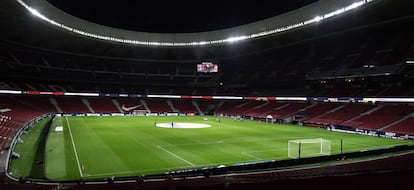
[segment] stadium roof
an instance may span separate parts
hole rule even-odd
[[[295,1],[289,0],[265,1],[243,0],[245,1],[231,0],[185,1],[169,1],[161,0],[141,1],[127,0],[113,1],[91,0],[72,0],[68,1],[56,0],[46,0],[58,8],[76,17],[95,23],[115,28],[144,32],[169,33],[184,33],[209,31],[233,27],[265,19],[294,10],[318,1],[319,0],[307,0]]]
[[[339,16],[355,10],[359,8],[382,0],[354,0],[350,1],[342,0],[335,1],[323,0],[317,2],[284,14],[260,21],[235,27],[212,31],[189,33],[158,33],[138,32],[109,27],[86,21],[70,15],[55,7],[45,0],[15,0],[25,9],[39,19],[49,24],[60,28],[72,33],[101,40],[127,44],[147,46],[180,47],[203,46],[238,42],[272,35],[314,24],[326,19]]]
[[[376,0],[354,10],[349,11],[342,16],[334,16],[328,19],[318,21],[314,16],[321,11],[320,5],[326,3],[331,3],[332,7],[328,10],[336,11],[340,2],[346,6],[359,0],[347,1],[343,0],[337,1],[320,1],[278,16],[253,23],[232,28],[207,32],[174,34],[168,33],[149,33],[130,31],[103,26],[77,18],[67,14],[44,0],[1,0],[0,5],[0,21],[4,30],[0,30],[0,40],[9,44],[16,44],[21,46],[50,51],[55,51],[98,56],[139,59],[195,60],[221,58],[253,53],[277,47],[282,47],[288,43],[293,43],[303,40],[312,40],[315,36],[330,35],[335,32],[362,28],[410,16],[414,6],[412,0],[402,0],[398,1],[388,0]],[[100,34],[108,33],[122,36],[126,38],[130,35],[135,38],[143,39],[145,45],[136,45],[132,43],[122,43],[127,41],[110,41],[86,35],[77,29],[78,33],[50,23],[42,19],[37,13],[47,13],[51,11],[64,16],[72,21],[80,21],[74,23],[77,27]],[[281,19],[292,20],[296,14],[298,18],[312,18],[313,24],[292,28],[288,30],[272,30],[276,33],[259,32],[270,28],[266,23]],[[153,48],[164,45],[160,43],[149,44],[148,41],[156,42],[166,40],[172,41],[194,39],[200,42],[204,39],[220,39],[227,42],[205,47],[198,42],[198,46],[191,46],[192,42],[177,45],[190,45],[178,48]],[[51,9],[40,8],[32,13],[18,2],[39,4],[41,2],[46,2],[45,6],[51,6]],[[244,32],[249,32],[256,40],[248,40],[241,38],[224,38],[231,36],[240,36]],[[276,22],[275,29],[285,26],[284,22]],[[238,40],[244,43],[231,43]],[[171,43],[166,43],[167,47],[170,47]],[[265,27],[259,27],[262,23]]]

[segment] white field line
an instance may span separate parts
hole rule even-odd
[[[350,141],[343,140],[343,143],[348,143],[356,145],[360,145],[358,146],[362,145],[366,145],[368,146],[363,146],[362,148],[375,146],[375,145],[365,142],[362,144],[363,143],[358,143]]]
[[[184,146],[189,145],[187,146],[196,145],[204,145],[215,144],[230,143],[234,143],[243,142],[241,143],[250,142],[263,142],[268,141],[285,140],[285,139],[288,140],[292,138],[293,137],[283,138],[265,138],[250,140],[246,139],[250,137],[242,137],[238,138],[230,138],[224,139],[217,141],[202,142],[196,143],[190,143],[172,144],[168,144],[158,145],[161,146],[165,147],[172,146]],[[240,139],[238,140],[233,140],[235,139]],[[287,141],[286,142],[287,144]]]
[[[363,143],[358,143],[350,141],[345,141],[345,140],[342,142],[356,145],[365,145],[367,146],[356,147],[358,148],[348,149],[344,150],[345,154],[347,152],[358,151],[362,149],[368,150],[369,149],[382,148],[386,148],[402,145],[406,145],[406,143],[396,144],[394,144],[386,146],[379,146],[375,144],[369,143],[371,144],[367,143],[361,144]],[[331,148],[331,149],[335,150],[337,149]],[[344,146],[346,146],[345,144]]]
[[[175,168],[160,168],[145,170],[128,171],[120,172],[103,173],[95,174],[84,174],[84,177],[98,176],[109,175],[125,174],[132,173],[136,173],[149,171],[166,170],[180,170],[180,168],[188,168],[188,166],[178,166]],[[232,163],[243,163],[257,161],[257,159],[253,159],[249,161],[243,160],[245,161],[238,161],[226,162],[214,163],[202,164],[198,164],[191,167],[201,167],[218,165]]]
[[[345,141],[345,140],[343,141],[344,145],[342,146],[346,146],[345,142],[346,143],[357,145],[361,147],[359,147],[352,149],[347,149],[349,150],[347,151],[352,150],[350,151],[355,150],[367,149],[372,148],[381,148],[381,147],[375,144],[365,143],[358,143],[350,141]],[[366,146],[361,146],[363,145],[364,145]]]
[[[66,118],[65,116],[66,120],[68,126],[69,132],[71,139],[71,140],[73,147],[75,155],[75,156],[77,163],[79,171],[81,177],[83,177],[83,175],[79,160],[77,153],[77,152],[73,138],[71,131],[70,125],[68,121],[67,116]]]
[[[254,153],[269,152],[283,152],[289,150],[286,148],[282,149],[270,149],[257,151],[241,152],[240,154],[247,156],[251,158],[254,158],[256,160],[269,160],[273,159],[286,158],[286,156],[272,156],[269,158],[261,158],[257,156],[254,155]]]
[[[401,145],[405,145],[408,143],[401,143],[388,145],[384,145],[382,146],[375,143],[365,143],[367,142],[362,143],[358,143],[346,140],[343,140],[344,145],[347,145],[344,143],[348,143],[358,145],[368,145],[361,148],[370,147],[376,148],[387,147],[392,147]]]
[[[84,174],[85,177],[95,176],[112,175],[121,174],[136,173],[149,171],[166,170],[178,170],[184,168],[188,168],[188,166],[177,166],[174,168],[160,168],[144,170],[129,171],[119,172],[104,173],[94,174]],[[252,158],[252,160],[233,161],[227,162],[212,163],[204,164],[196,164],[193,166],[191,167],[202,167],[219,165],[223,164],[236,163],[244,163],[257,161],[257,158]],[[285,156],[281,157],[279,158],[285,158],[283,157]],[[278,158],[280,157],[275,157]],[[263,158],[262,160],[264,160]]]
[[[118,172],[107,173],[95,174],[84,174],[85,177],[91,176],[95,176],[114,175],[122,174],[135,173],[150,171],[167,170],[174,170],[182,168],[184,168],[187,166],[178,166],[175,168],[162,168],[143,170],[132,171]],[[247,161],[245,160],[241,161],[223,162],[217,163],[199,164],[195,165],[195,167],[199,167],[215,165],[221,164],[236,163],[244,163],[252,161],[257,161],[257,158],[255,158],[251,157],[253,158],[253,160]],[[246,155],[246,154],[258,152],[267,152],[271,150],[264,150],[262,151],[258,151],[246,152],[240,153]],[[314,166],[306,167],[303,169],[311,168],[320,167],[319,163]],[[265,173],[274,172],[274,170],[270,171],[254,172],[255,173]],[[289,169],[284,169],[284,171],[297,170],[297,168],[287,168]],[[270,159],[286,158],[286,156],[281,156],[279,157],[273,157]],[[231,176],[234,174],[225,174],[225,176]],[[263,159],[261,160],[265,160],[267,159]],[[253,156],[254,155],[249,155],[251,156]],[[286,150],[288,149],[283,149]]]
[[[249,154],[245,152],[241,152],[241,154],[249,157],[255,159],[259,160],[263,160],[263,159],[253,155]]]
[[[164,151],[177,158],[181,160],[194,167],[196,166],[196,165],[190,162],[175,154],[167,150],[161,146],[157,146],[158,148]]]
[[[130,173],[136,173],[149,171],[168,170],[178,170],[181,168],[185,168],[188,166],[178,166],[175,168],[160,168],[145,170],[128,171],[120,172],[105,173],[95,174],[84,174],[84,178],[85,177],[102,176],[107,175],[127,174]],[[257,158],[252,158],[252,160],[235,161],[227,162],[212,163],[204,164],[197,164],[192,167],[199,167],[212,166],[224,164],[235,163],[246,163],[251,162],[258,161]],[[277,158],[285,158],[285,156],[281,156],[283,157],[274,157]],[[263,160],[267,160],[265,159],[260,159]]]
[[[157,147],[177,158],[185,162],[193,167],[199,167],[213,165],[233,163],[243,163],[252,161],[263,160],[267,160],[256,156],[252,155],[252,153],[262,152],[279,151],[286,151],[287,149],[288,148],[280,149],[270,149],[257,151],[243,152],[239,153],[246,156],[247,156],[253,159],[254,160],[247,161],[245,160],[241,161],[221,162],[217,163],[199,164],[194,164],[171,152],[162,147],[163,146],[184,146],[188,145],[207,144],[216,144],[227,143],[242,142],[246,142],[240,140],[235,142],[234,139],[243,139],[241,138],[230,138],[228,139],[224,139],[221,141],[208,142],[194,143],[176,144],[158,145]],[[116,175],[121,174],[135,173],[151,171],[166,170],[173,170],[181,168],[185,168],[187,166],[178,166],[175,168],[160,168],[144,170],[131,171],[117,172],[106,173],[94,174],[84,174],[85,177],[92,176]],[[261,140],[253,140],[253,142],[264,141],[269,141],[285,139],[291,139],[292,137],[288,138],[268,138]],[[278,157],[274,157],[268,159],[271,159],[286,158],[286,156],[282,156]],[[360,143],[356,143],[349,141],[343,141],[348,143],[361,145]],[[231,139],[234,141],[229,141],[227,141]],[[331,150],[336,150],[333,148],[331,148]],[[360,149],[355,149],[358,150]]]
[[[249,151],[244,153],[251,153],[266,152],[279,152],[286,151],[289,149],[285,148],[278,149],[274,148],[276,149],[269,149],[254,151]]]
[[[154,169],[140,170],[132,171],[116,172],[107,173],[91,174],[84,174],[84,176],[98,176],[120,174],[137,173],[142,172],[155,171],[162,170],[166,170],[177,169],[177,170],[181,168],[186,168],[189,166],[178,166],[175,168],[158,168]]]

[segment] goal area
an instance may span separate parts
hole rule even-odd
[[[330,155],[331,153],[331,142],[332,141],[321,138],[316,138],[312,139],[305,139],[289,140],[288,143],[288,157],[291,158],[295,158],[312,157],[317,156]]]

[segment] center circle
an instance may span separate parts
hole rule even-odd
[[[169,123],[158,123],[155,125],[156,127],[167,128],[207,128],[212,126],[208,124],[192,123],[179,123],[171,122]]]

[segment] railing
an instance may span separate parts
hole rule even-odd
[[[49,114],[45,114],[31,120],[22,125],[22,127],[18,129],[18,130],[14,136],[10,144],[7,157],[6,156],[5,174],[8,178],[14,181],[19,181],[19,179],[9,174],[9,165],[12,154],[16,144],[17,144],[17,139],[22,135],[25,130],[33,126],[33,124],[34,124],[47,117],[51,116],[50,112]]]

